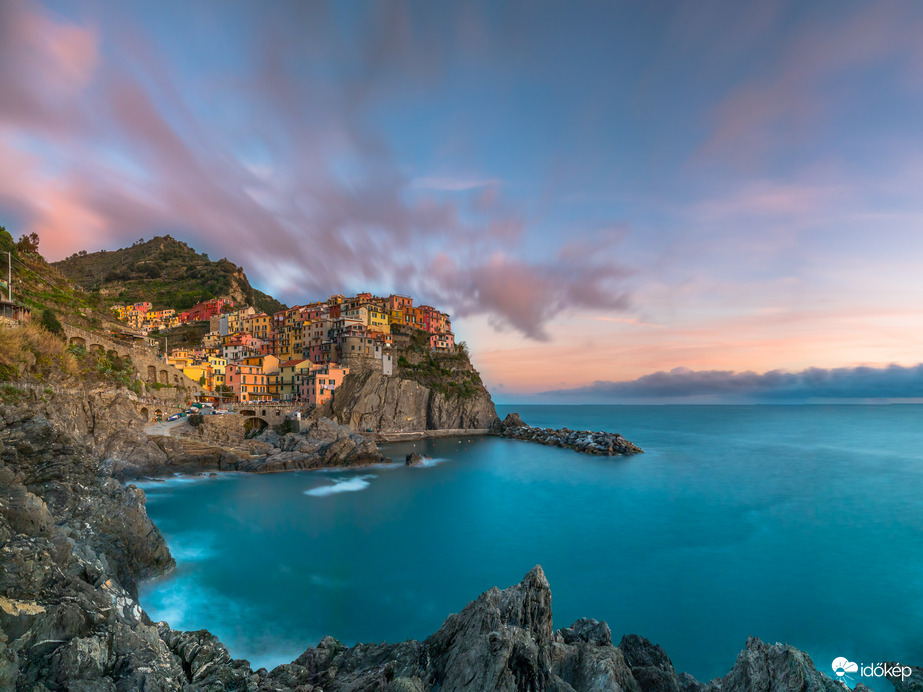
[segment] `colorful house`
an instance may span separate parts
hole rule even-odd
[[[329,363],[304,373],[300,376],[298,386],[298,398],[303,402],[320,406],[331,399],[336,388],[342,384],[344,378],[349,372],[349,368],[341,367]]]
[[[258,401],[265,401],[271,398],[268,389],[268,380],[270,376],[263,373],[261,365],[247,365],[240,363],[228,363],[225,369],[225,384],[233,393],[234,400],[239,402]]]

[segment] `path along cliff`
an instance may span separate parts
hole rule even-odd
[[[551,590],[540,567],[533,568],[520,583],[504,590],[489,589],[457,614],[450,615],[438,631],[423,641],[347,646],[328,636],[290,663],[271,670],[253,670],[245,660],[235,660],[209,631],[180,632],[163,622],[154,624],[137,603],[138,581],[169,572],[175,565],[162,535],[146,514],[144,492],[113,477],[137,453],[145,453],[141,418],[118,396],[97,396],[85,401],[46,399],[36,396],[0,407],[0,690],[220,690],[330,692],[351,690],[414,691],[496,690],[500,691],[725,692],[832,692],[846,688],[818,671],[807,655],[789,646],[750,639],[729,674],[705,684],[675,670],[664,650],[641,637],[629,635],[614,645],[608,624],[586,619],[557,631],[552,627]],[[913,677],[900,683],[902,692],[923,685],[923,670],[914,668]]]

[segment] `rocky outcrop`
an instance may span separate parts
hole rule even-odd
[[[328,419],[321,419],[313,422],[304,433],[289,433],[280,436],[272,433],[261,436],[254,441],[271,447],[265,454],[250,457],[239,464],[238,470],[259,473],[294,470],[360,466],[391,461],[381,455],[375,442],[371,437],[357,433]]]
[[[607,456],[620,455],[629,455],[641,453],[644,451],[617,433],[585,431],[575,431],[567,428],[559,429],[529,427],[524,423],[518,413],[509,413],[503,421],[496,420],[491,427],[492,433],[513,439],[529,441],[550,446],[569,448],[582,453]]]
[[[431,389],[416,381],[395,376],[386,376],[378,372],[368,372],[358,375],[350,375],[335,392],[332,401],[316,411],[317,417],[330,417],[354,430],[379,432],[416,431],[444,429],[487,429],[497,418],[494,405],[487,390],[480,390],[468,396],[449,396]]]
[[[915,666],[907,666],[903,664],[895,662],[888,662],[882,665],[887,667],[889,674],[886,674],[887,679],[892,683],[897,692],[923,692],[923,667]],[[910,672],[909,676],[904,675],[908,667]]]
[[[803,692],[843,692],[844,686],[816,670],[809,656],[803,652],[788,645],[778,644],[770,645],[752,637],[747,640],[745,649],[739,654],[732,670],[722,679],[711,683],[708,688],[708,692],[746,692],[750,690],[762,690],[766,692],[781,692],[791,690],[799,690]]]

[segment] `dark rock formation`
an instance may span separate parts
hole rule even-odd
[[[497,418],[495,407],[486,388],[470,396],[449,396],[431,389],[416,381],[395,376],[386,376],[378,372],[367,372],[357,376],[350,375],[336,391],[332,401],[314,412],[317,417],[329,417],[357,431],[390,432],[405,432],[444,429],[487,429]]]
[[[807,654],[788,645],[778,644],[770,645],[752,637],[747,640],[745,649],[739,654],[732,670],[721,680],[712,682],[709,686],[709,692],[743,692],[751,690],[761,690],[767,692],[781,692],[791,690],[799,690],[803,692],[843,692],[845,686],[818,671]]]
[[[513,412],[508,414],[502,421],[496,419],[491,426],[491,432],[498,433],[502,433],[509,429],[514,429],[524,427],[528,427],[517,412]]]
[[[644,451],[617,433],[585,431],[575,431],[568,429],[535,428],[525,424],[518,413],[509,413],[502,422],[498,420],[489,427],[492,433],[514,439],[535,442],[546,445],[568,448],[583,453],[608,456],[617,455],[630,455],[644,452]]]
[[[894,685],[896,692],[923,692],[923,667],[915,666],[909,666],[911,673],[910,677],[904,678],[892,675],[887,676],[888,680]],[[895,668],[902,668],[908,664],[904,663],[889,662],[882,665],[888,666],[889,671]]]
[[[405,462],[405,466],[414,466],[421,465],[424,459],[422,455],[416,452],[413,452],[406,455]]]

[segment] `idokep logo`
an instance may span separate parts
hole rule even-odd
[[[912,670],[910,666],[902,666],[898,664],[890,664],[884,663],[865,665],[867,664],[858,664],[843,657],[837,657],[832,663],[832,668],[838,679],[853,679],[846,673],[854,673],[859,672],[861,677],[880,677],[893,678],[900,677],[902,682],[912,675]]]
[[[845,673],[853,673],[858,672],[858,666],[855,662],[851,662],[847,659],[843,657],[837,657],[832,663],[833,670],[838,678],[843,678],[852,679]]]

